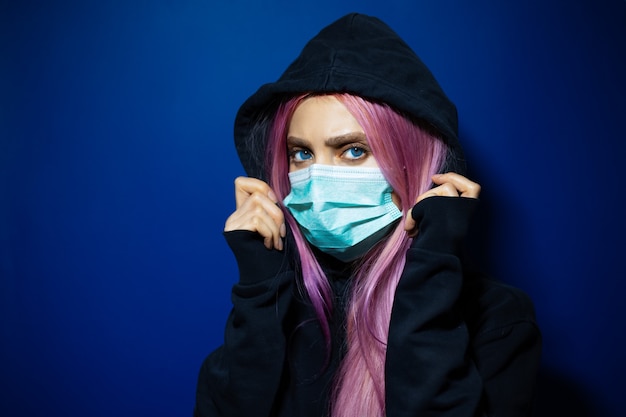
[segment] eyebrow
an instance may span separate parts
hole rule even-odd
[[[328,138],[325,141],[325,145],[333,147],[339,147],[347,143],[352,142],[363,142],[366,144],[368,143],[366,136],[363,132],[351,132],[349,133]],[[289,136],[287,139],[287,144],[291,146],[306,147],[310,146],[310,142],[304,139],[293,136]]]

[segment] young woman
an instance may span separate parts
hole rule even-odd
[[[263,86],[241,106],[236,118],[235,137],[237,149],[248,176],[236,179],[236,210],[226,221],[224,235],[236,258],[241,276],[232,291],[233,309],[227,323],[224,344],[207,357],[199,374],[195,416],[391,417],[396,416],[525,416],[530,414],[541,341],[530,300],[521,291],[471,273],[463,264],[462,245],[481,187],[464,176],[464,157],[457,138],[456,109],[418,57],[386,24],[372,17],[352,13],[331,24],[312,39],[278,81]]]

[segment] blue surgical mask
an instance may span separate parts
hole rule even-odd
[[[392,189],[378,168],[331,166],[314,164],[306,168],[290,173],[291,191],[285,198],[283,202],[297,222],[306,239],[315,247],[345,262],[353,260],[363,255],[388,232],[393,223],[403,215],[392,201]]]

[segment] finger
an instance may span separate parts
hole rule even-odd
[[[236,204],[237,210],[241,209],[247,201],[253,203],[252,206],[258,205],[263,206],[279,227],[279,236],[284,238],[286,234],[286,227],[284,224],[284,217],[282,212],[278,206],[278,200],[275,194],[268,184],[261,180],[255,178],[245,177],[239,177],[235,179],[235,186]]]
[[[242,205],[241,209],[245,211],[249,211],[257,213],[261,213],[264,212],[272,218],[278,227],[284,222],[284,216],[282,211],[275,201],[271,199],[266,195],[260,192],[255,192],[250,195]]]
[[[258,193],[265,196],[271,200],[274,204],[278,201],[274,193],[267,183],[258,179],[249,177],[237,177],[235,180],[235,189],[236,207],[239,208],[249,196],[255,193]]]
[[[264,238],[265,244],[268,248],[274,247],[281,250],[283,245],[282,239],[286,233],[286,228],[284,224],[284,216],[282,210],[271,200],[266,195],[256,192],[246,198],[243,202],[227,220],[224,229],[225,231],[240,230],[246,230],[257,232]]]
[[[429,190],[419,196],[416,201],[416,204],[426,198],[431,197],[437,196],[452,197],[458,197],[459,193],[455,186],[450,183],[445,183]]]
[[[449,173],[433,175],[432,179],[434,183],[439,185],[452,184],[457,191],[457,196],[472,198],[478,198],[481,190],[480,185],[457,173],[449,172]]]
[[[264,244],[268,249],[275,248],[281,250],[283,246],[281,230],[285,225],[277,225],[275,221],[263,210],[253,210],[245,209],[236,211],[226,220],[224,231],[243,230],[252,231],[258,233],[264,240]]]
[[[255,223],[255,227],[257,231],[264,239],[264,244],[267,249],[271,249],[274,248],[278,250],[283,250],[283,243],[279,233],[279,229],[273,221],[273,220],[266,216],[262,217],[259,216],[254,219]]]
[[[227,227],[231,230],[244,227],[248,230],[254,229],[256,218],[262,219],[268,223],[272,223],[278,231],[279,236],[282,232],[281,227],[284,223],[284,218],[282,210],[265,197],[258,194],[252,194],[243,204],[242,206],[235,211],[227,221]]]
[[[413,218],[411,212],[413,210],[409,210],[406,217],[404,227],[405,231],[407,231],[409,235],[409,236],[413,236],[417,234],[417,224],[415,220]]]

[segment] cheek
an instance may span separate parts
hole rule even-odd
[[[378,168],[379,166],[379,165],[376,160],[373,156],[371,156],[365,160],[362,164],[361,166],[368,167],[374,167]]]

